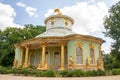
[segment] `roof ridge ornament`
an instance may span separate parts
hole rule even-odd
[[[62,14],[59,9],[56,9],[53,11],[59,15],[63,15]]]

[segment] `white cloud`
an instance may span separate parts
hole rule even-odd
[[[24,8],[26,12],[27,12],[30,17],[34,17],[37,18],[39,16],[36,14],[37,8],[35,8],[28,6],[25,4],[21,2],[19,2],[15,4],[18,6]]]
[[[24,7],[25,9],[26,6],[27,5],[21,2],[19,2],[15,5],[22,7]]]
[[[14,9],[15,8],[13,8],[9,5],[1,3],[0,4],[0,29],[3,30],[7,27],[23,27],[20,25],[15,23],[14,20],[15,15],[16,17],[16,13]]]
[[[37,9],[35,8],[30,7],[26,7],[26,11],[29,15],[30,16],[38,17],[38,15],[36,13]]]
[[[73,26],[73,31],[77,33],[87,35],[89,34],[94,36],[92,33],[98,33],[98,35],[97,34],[96,37],[99,37],[104,38],[102,39],[108,40],[108,38],[105,38],[103,34],[102,33],[103,29],[104,31],[103,20],[104,16],[108,14],[108,8],[104,2],[98,2],[94,3],[95,1],[96,0],[91,0],[87,2],[79,2],[76,4],[72,6],[68,6],[60,9],[62,13],[62,14],[67,15],[73,18],[75,22]],[[108,46],[106,43],[107,46],[104,45],[102,51],[103,49],[106,53],[110,52],[110,48],[109,50],[110,44]],[[53,9],[49,9],[47,13],[46,12],[45,17],[46,17],[50,15],[54,14]],[[101,34],[103,35],[99,36],[99,34]],[[89,3],[91,2],[94,4]]]
[[[94,0],[89,0],[89,3],[94,3],[96,1]]]

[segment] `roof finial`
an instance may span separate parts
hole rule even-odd
[[[56,9],[53,11],[60,15],[62,14],[59,9]]]

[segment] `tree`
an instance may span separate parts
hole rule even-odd
[[[16,43],[18,43],[24,40],[33,38],[38,35],[45,31],[45,26],[38,26],[40,25],[35,26],[31,24],[27,24],[23,29],[19,28],[16,28],[8,27],[3,31],[0,30],[0,65],[5,66],[12,66],[13,61],[14,57],[14,49],[13,45]]]
[[[119,62],[120,64],[120,0],[119,2],[112,6],[109,10],[109,15],[110,16],[106,17],[104,24],[104,26],[106,30],[105,35],[113,39],[114,41],[114,43],[112,45],[112,49],[110,54],[114,57],[114,61],[112,61],[113,68],[117,68],[120,67]]]

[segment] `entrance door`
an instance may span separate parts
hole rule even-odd
[[[59,52],[55,52],[54,55],[54,62],[55,68],[60,68],[60,53]]]
[[[47,50],[45,53],[45,61],[49,66],[49,54]]]
[[[34,64],[35,56],[36,55],[32,54],[30,56],[30,65],[34,65],[35,63]]]

